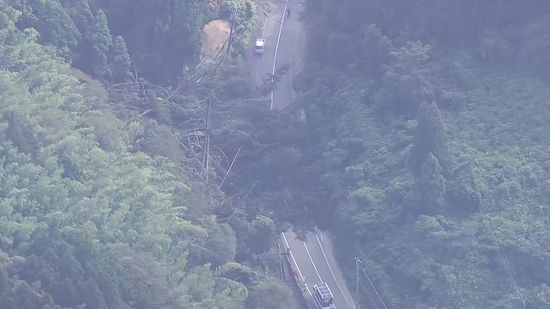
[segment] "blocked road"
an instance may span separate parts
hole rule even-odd
[[[256,85],[261,85],[265,77],[270,75],[284,67],[288,67],[288,72],[283,75],[270,97],[272,110],[282,111],[292,104],[294,99],[293,77],[301,70],[306,43],[306,31],[301,16],[303,12],[305,0],[272,0],[272,9],[268,12],[263,24],[255,37],[267,40],[263,55],[255,55],[251,45],[248,63],[251,75]],[[290,252],[292,268],[299,272],[299,277],[304,279],[305,287],[310,291],[304,293],[307,298],[308,294],[311,302],[311,294],[314,285],[326,281],[334,295],[336,309],[354,309],[355,307],[352,297],[345,284],[333,254],[330,238],[319,231],[307,233],[305,241],[298,239],[295,233],[290,230],[282,234],[283,243]],[[290,9],[290,16],[286,15],[286,9]]]

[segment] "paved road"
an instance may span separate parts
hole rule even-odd
[[[347,288],[345,283],[339,270],[335,259],[332,253],[332,245],[328,236],[319,231],[315,233],[307,232],[305,241],[299,240],[293,231],[288,231],[282,234],[284,244],[291,251],[291,262],[298,273],[306,283],[309,293],[313,293],[313,285],[326,282],[332,291],[334,296],[335,305],[337,309],[351,309],[355,308],[354,302],[352,296]]]
[[[273,0],[273,8],[264,21],[262,29],[258,31],[257,37],[266,39],[266,47],[263,55],[255,55],[252,46],[248,63],[251,74],[256,84],[260,85],[265,77],[284,67],[289,67],[288,71],[279,82],[271,97],[272,109],[279,111],[283,110],[293,103],[294,96],[293,85],[293,77],[301,68],[303,55],[305,48],[305,28],[301,20],[300,15],[304,8],[300,3],[306,0]],[[345,284],[333,254],[333,248],[328,236],[324,236],[322,232],[308,233],[305,242],[297,238],[291,230],[282,235],[284,244],[291,252],[293,265],[303,277],[311,293],[314,284],[324,282],[328,284],[334,295],[337,309],[354,309],[353,299]],[[290,16],[286,16],[285,11],[290,7]]]
[[[301,61],[305,46],[305,29],[301,21],[300,15],[304,8],[300,3],[305,2],[304,0],[273,0],[273,8],[267,17],[261,30],[257,32],[257,36],[266,39],[266,47],[263,55],[255,55],[252,48],[250,52],[249,65],[252,76],[257,85],[260,85],[267,74],[272,74],[284,67],[288,67],[288,72],[283,75],[271,97],[272,101],[272,109],[280,111],[286,108],[293,102],[294,96],[292,81],[295,74],[301,70]],[[286,8],[290,8],[290,17],[285,14]]]

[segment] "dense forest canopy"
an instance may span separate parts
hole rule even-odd
[[[355,278],[354,257],[359,257],[387,308],[545,308],[550,306],[550,246],[547,199],[550,195],[549,80],[550,5],[547,1],[403,0],[319,0],[307,2],[303,18],[309,33],[304,69],[295,82],[296,98],[293,107],[306,113],[304,122],[283,113],[271,113],[265,98],[284,72],[278,72],[260,86],[252,85],[242,60],[259,2],[242,0],[211,1],[193,0],[151,1],[109,0],[0,0],[0,308],[286,308],[289,288],[274,279],[282,258],[274,248],[277,233],[292,223],[296,229],[317,226],[334,233],[341,263],[351,283]],[[234,28],[234,43],[219,65],[200,67],[201,28],[215,18],[226,19]],[[360,301],[374,308],[379,300],[362,278]]]
[[[550,306],[550,261],[547,202],[549,171],[548,105],[550,6],[547,1],[530,1],[320,0],[308,2],[306,17],[309,29],[309,46],[306,57],[307,64],[298,86],[301,96],[298,102],[306,110],[308,145],[295,145],[303,155],[292,188],[290,201],[295,209],[302,209],[303,218],[317,217],[316,222],[336,233],[343,263],[352,283],[354,272],[353,257],[360,256],[384,302],[391,308],[544,308]],[[367,282],[364,287],[364,301],[379,302]]]
[[[256,308],[261,302],[267,308],[281,308],[272,297],[286,297],[291,291],[272,277],[279,266],[279,256],[273,248],[277,224],[261,212],[244,210],[220,189],[223,166],[220,153],[209,154],[206,165],[197,158],[203,152],[193,140],[203,138],[201,117],[205,108],[215,108],[214,119],[221,118],[227,105],[213,99],[219,97],[247,111],[253,89],[238,69],[239,54],[231,55],[226,69],[202,72],[185,72],[199,63],[200,35],[204,23],[229,12],[239,20],[243,35],[253,27],[251,4],[216,8],[203,1],[0,0],[0,308]],[[203,74],[204,84],[195,83],[192,89],[181,83],[183,74]],[[220,140],[228,140],[228,128],[214,127]],[[174,89],[180,84],[185,96]],[[268,112],[262,109],[255,112],[264,115]],[[181,132],[195,132],[192,137]]]

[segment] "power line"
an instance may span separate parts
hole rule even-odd
[[[358,296],[359,277],[358,272],[359,268],[358,264],[359,260],[360,259],[356,257],[354,258],[355,264],[355,274],[356,278],[355,295],[355,303],[356,309],[359,309]]]
[[[372,308],[379,309],[380,309],[380,307],[379,302],[376,302],[372,294],[371,288],[366,284],[364,280],[361,282],[359,282],[359,284],[365,293],[365,294],[369,300],[369,304],[372,305]]]
[[[363,267],[360,267],[362,271],[367,279],[370,285],[374,291],[378,299],[382,305],[383,305],[384,309],[387,309],[387,307],[373,283],[368,275],[366,271]],[[360,260],[358,261],[362,263],[362,261]]]
[[[505,271],[510,278],[512,283],[515,290],[514,293],[517,293],[519,295],[521,302],[521,308],[525,309],[526,307],[525,296],[519,287],[514,277],[510,263],[504,252],[502,248],[501,241],[498,236],[496,237],[498,250],[503,262],[504,268]],[[483,204],[485,201],[481,194],[479,196],[479,202],[477,205],[480,213],[482,217],[482,224],[483,222],[483,218],[488,214],[483,210],[486,208]],[[472,172],[475,173],[475,172],[472,168]]]

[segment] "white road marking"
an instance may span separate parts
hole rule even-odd
[[[312,294],[309,288],[305,282],[304,276],[302,274],[300,270],[292,252],[290,249],[290,247],[285,235],[283,234],[285,233],[281,233],[284,241],[289,252],[292,260],[294,264],[295,265],[299,275],[300,275],[300,279],[304,282],[305,287],[309,295],[312,296]]]
[[[274,75],[275,74],[276,66],[278,51],[279,44],[282,32],[282,30],[286,13],[287,5],[289,0],[285,0],[285,4],[284,7],[280,24],[280,27],[276,44],[275,49],[274,61],[273,62],[272,75]],[[274,104],[274,93],[272,90],[270,96],[271,97],[270,110],[273,110]]]
[[[315,233],[316,238],[318,243],[320,247],[324,258],[326,262],[331,275],[335,282],[342,295],[348,304],[351,303],[347,297],[346,296],[338,282],[338,281],[335,276],[329,262],[327,258],[324,250],[320,240],[317,233]]]
[[[306,242],[303,242],[305,249],[315,270],[316,273],[321,283],[323,283],[324,282],[321,277],[316,266],[308,249],[307,246]]]

